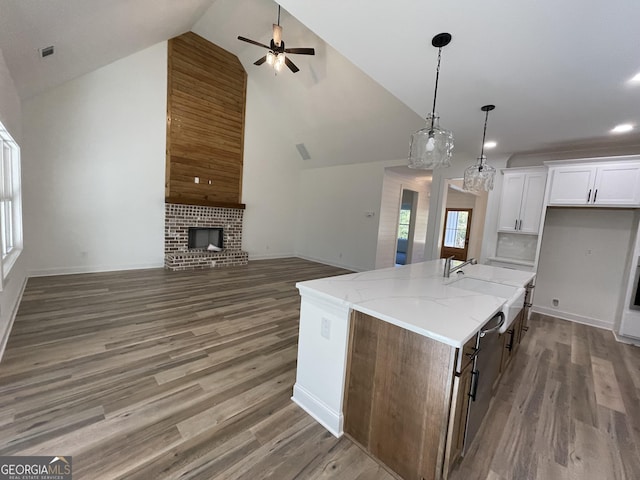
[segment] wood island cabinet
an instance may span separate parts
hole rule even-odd
[[[404,479],[433,480],[441,478],[446,443],[456,356],[458,349],[359,312],[353,313],[350,337],[350,350],[347,367],[344,432],[380,462]]]
[[[344,433],[389,470],[400,478],[408,480],[445,480],[461,458],[465,447],[465,439],[474,365],[475,336],[459,349],[402,328],[360,312],[352,312],[344,401]],[[520,341],[524,315],[523,309],[503,337],[512,347],[503,351],[501,373],[505,370]]]

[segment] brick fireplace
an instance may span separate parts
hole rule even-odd
[[[172,270],[184,270],[189,269],[244,265],[248,262],[248,253],[241,250],[242,238],[243,209],[189,205],[165,203],[165,268]],[[224,230],[223,250],[219,252],[211,252],[204,249],[188,249],[188,235],[189,227],[218,227]]]

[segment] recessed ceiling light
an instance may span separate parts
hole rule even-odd
[[[630,124],[620,124],[615,127],[610,131],[613,133],[626,133],[631,131],[634,129],[634,125]]]
[[[484,148],[491,149],[496,147],[497,146],[497,142],[493,141],[488,141],[484,143]]]
[[[635,83],[640,83],[640,72],[633,77],[628,81]]]

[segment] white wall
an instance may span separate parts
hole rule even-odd
[[[272,103],[273,98],[265,89],[263,84],[255,82],[250,74],[248,78],[246,110],[242,201],[247,205],[244,215],[243,240],[243,249],[249,253],[250,260],[269,258],[293,256],[297,215],[299,171],[303,162],[295,147],[296,142],[288,137],[287,132],[282,126],[286,121],[280,121],[281,109]]]
[[[426,231],[430,201],[429,201],[431,178],[413,178],[391,172],[388,168],[385,172],[381,197],[378,229],[375,268],[385,268],[395,266],[399,211],[403,188],[418,192],[418,203],[415,215],[414,240],[411,263],[416,263],[424,260],[424,249],[426,237]]]
[[[23,159],[25,238],[29,269],[35,275],[156,267],[163,266],[166,114],[167,43],[163,42],[29,99],[23,105]]]
[[[628,253],[632,248],[634,233],[634,212],[630,209],[548,208],[545,220],[534,299],[534,310],[559,317],[608,328],[613,327],[621,296],[625,290],[625,272]],[[559,299],[558,307],[553,305],[553,299]]]
[[[25,252],[23,251],[2,283],[2,290],[0,294],[0,360],[2,356],[26,281],[26,269]],[[21,145],[21,108],[18,94],[0,50],[0,120],[16,141]],[[21,155],[24,157],[24,150]]]
[[[296,255],[305,258],[358,271],[371,270],[375,268],[379,212],[385,167],[399,164],[397,160],[302,170],[300,174],[298,222],[296,232]],[[374,212],[374,216],[366,217],[367,211]]]

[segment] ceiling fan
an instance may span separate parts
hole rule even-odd
[[[265,62],[273,66],[277,73],[286,65],[293,73],[299,72],[299,68],[285,55],[290,54],[315,55],[315,48],[285,48],[285,44],[282,40],[282,28],[280,25],[280,7],[278,4],[278,19],[277,24],[273,24],[273,37],[270,42],[270,46],[261,43],[241,36],[236,37],[239,40],[268,49],[269,51],[266,55],[257,60],[254,65],[261,65]]]

